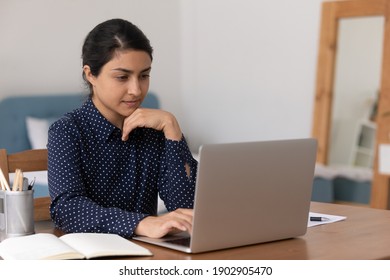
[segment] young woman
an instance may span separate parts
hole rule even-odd
[[[67,232],[99,232],[114,233],[129,237],[135,234],[158,238],[177,231],[191,231],[192,223],[192,213],[197,163],[192,157],[178,123],[172,114],[161,110],[141,108],[142,103],[148,91],[152,61],[152,48],[149,41],[139,28],[131,23],[121,19],[112,19],[97,25],[87,36],[82,49],[83,69],[83,77],[90,89],[90,96],[81,108],[67,114],[50,127],[48,144],[49,162],[48,171],[49,189],[52,202],[51,207],[51,216],[56,226]],[[157,198],[159,194],[169,212],[157,217]]]

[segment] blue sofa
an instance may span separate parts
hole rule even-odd
[[[334,202],[351,203],[361,205],[369,205],[371,194],[371,186],[372,170],[364,168],[349,166],[325,166],[317,164],[313,183],[312,196],[312,201],[325,202],[333,203]]]
[[[78,94],[61,94],[30,96],[23,96],[7,97],[0,102],[0,128],[2,132],[0,135],[0,148],[7,149],[7,153],[13,153],[33,148],[27,127],[27,118],[32,118],[45,120],[49,119],[54,120],[59,118],[66,113],[79,107],[84,103],[87,98],[86,94],[76,93]],[[37,179],[34,188],[34,197],[48,196],[47,179],[47,172],[37,172],[32,174],[25,174],[30,181],[34,178]],[[159,98],[153,93],[148,93],[142,105],[143,107],[152,108],[160,108]],[[47,139],[47,129],[39,133],[45,133]],[[11,182],[14,174],[10,175]]]
[[[60,94],[33,96],[23,96],[7,97],[0,102],[0,128],[2,132],[0,135],[0,148],[6,148],[8,153],[14,153],[20,151],[27,150],[32,148],[28,135],[26,123],[26,118],[31,117],[43,119],[58,119],[64,114],[80,106],[86,99],[88,95],[79,93],[77,94]],[[149,108],[159,108],[160,106],[157,96],[153,93],[149,93],[144,101],[143,106]]]

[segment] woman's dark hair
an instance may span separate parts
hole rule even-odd
[[[153,49],[148,39],[138,27],[128,21],[121,19],[111,19],[96,26],[87,36],[84,42],[82,50],[82,60],[83,66],[88,65],[90,68],[91,72],[94,76],[98,76],[103,66],[112,59],[113,56],[116,51],[126,50],[130,49],[144,51],[152,58]],[[92,86],[86,78],[83,71],[83,78],[90,90],[90,95],[92,95]]]

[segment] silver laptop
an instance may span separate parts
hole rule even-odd
[[[168,236],[160,239],[156,239],[144,237],[134,237],[134,239],[189,253],[196,253],[286,239],[300,236],[306,234],[314,173],[317,145],[316,139],[291,139],[287,140],[203,145],[200,150],[195,196],[193,226],[191,237],[186,233]]]

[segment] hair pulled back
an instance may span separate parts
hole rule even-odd
[[[144,51],[149,54],[150,58],[153,59],[152,55],[153,49],[148,39],[142,31],[135,25],[123,19],[112,19],[101,23],[91,30],[85,39],[82,50],[82,62],[83,66],[88,65],[93,76],[97,76],[99,75],[103,66],[112,59],[116,51],[133,50]],[[92,86],[86,78],[84,71],[83,73],[83,78],[90,90],[90,95],[93,95]]]

